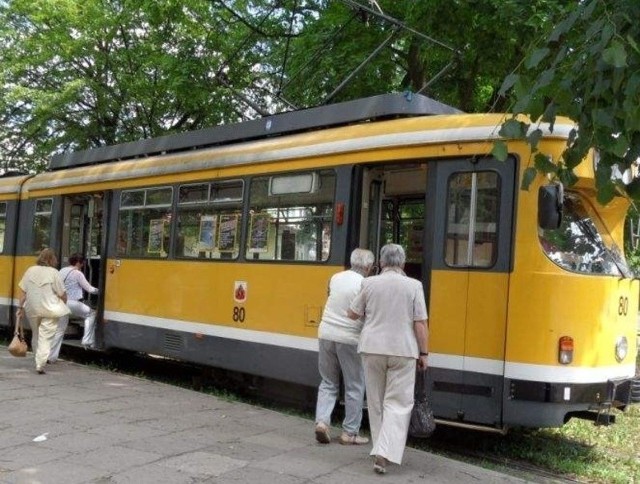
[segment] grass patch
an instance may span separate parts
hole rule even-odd
[[[610,483],[621,483],[640,482],[640,407],[636,405],[624,413],[617,412],[617,423],[608,427],[596,427],[592,422],[574,419],[560,429],[514,430],[505,436],[445,427],[440,427],[429,441],[412,441],[412,445],[418,448],[457,457],[459,453],[467,456],[469,461],[491,467],[503,461],[506,467],[513,461],[545,471],[561,474],[580,481]]]

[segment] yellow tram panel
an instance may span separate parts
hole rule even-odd
[[[493,360],[503,360],[505,351],[506,317],[506,295],[508,291],[508,275],[500,273],[472,273],[460,271],[437,270],[432,272],[432,287],[438,287],[439,291],[434,291],[430,304],[429,324],[430,334],[430,348],[433,353],[481,358]],[[461,305],[459,301],[466,301]]]
[[[33,255],[27,256],[15,256],[15,264],[14,287],[14,295],[18,294],[19,287],[18,284],[21,280],[22,276],[30,266],[34,265],[38,256],[35,252]]]
[[[457,303],[457,297],[465,298],[468,286],[468,274],[460,271],[434,271],[431,276],[431,287],[439,287],[438,291],[433,292],[429,304],[429,347],[431,353],[458,355],[464,355],[464,337],[466,313],[466,304]]]
[[[328,281],[331,276],[343,268],[332,266],[297,266],[277,264],[252,264],[215,262],[114,259],[107,262],[108,269],[105,310],[133,315],[146,315],[185,322],[227,326],[299,336],[316,337],[318,321],[309,318],[309,312],[324,305]],[[246,282],[246,303],[234,302],[234,281]],[[235,306],[244,308],[244,321],[233,321]]]
[[[558,343],[561,336],[571,336],[574,341],[575,349],[572,366],[616,366],[615,354],[612,350],[618,337],[626,336],[629,343],[628,363],[635,359],[635,337],[628,319],[637,317],[634,311],[624,316],[618,314],[619,298],[627,298],[629,308],[638,307],[638,284],[625,279],[597,276],[574,275],[563,272],[534,273],[524,270],[516,271],[511,280],[511,312],[509,322],[509,341],[506,357],[509,362],[529,363],[547,365],[558,365]],[[544,326],[536,325],[534,321],[547,321]],[[592,345],[593,340],[604,342],[599,345]],[[531,345],[532,340],[538,343]]]
[[[488,272],[470,272],[469,277],[469,287],[467,299],[467,310],[465,348],[465,356],[503,361],[505,353],[505,344],[507,321],[507,299],[509,283],[509,275],[504,273]]]
[[[0,298],[6,297],[6,298],[10,297],[12,288],[11,280],[10,276],[13,270],[13,266],[14,258],[11,256],[0,256],[0,273],[3,277],[0,277]]]

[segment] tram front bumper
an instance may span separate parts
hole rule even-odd
[[[640,403],[640,373],[633,378],[634,379],[623,380],[621,385],[614,387],[614,401],[627,402],[623,405],[636,404]]]

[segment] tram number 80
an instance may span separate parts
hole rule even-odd
[[[244,322],[245,318],[245,308],[236,306],[233,309],[233,321],[236,322]]]
[[[618,314],[622,316],[626,316],[628,312],[628,306],[629,302],[627,297],[622,297],[622,295],[619,299]]]

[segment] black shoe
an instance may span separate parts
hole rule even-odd
[[[41,375],[45,374],[45,373],[44,369],[37,369],[37,373]]]

